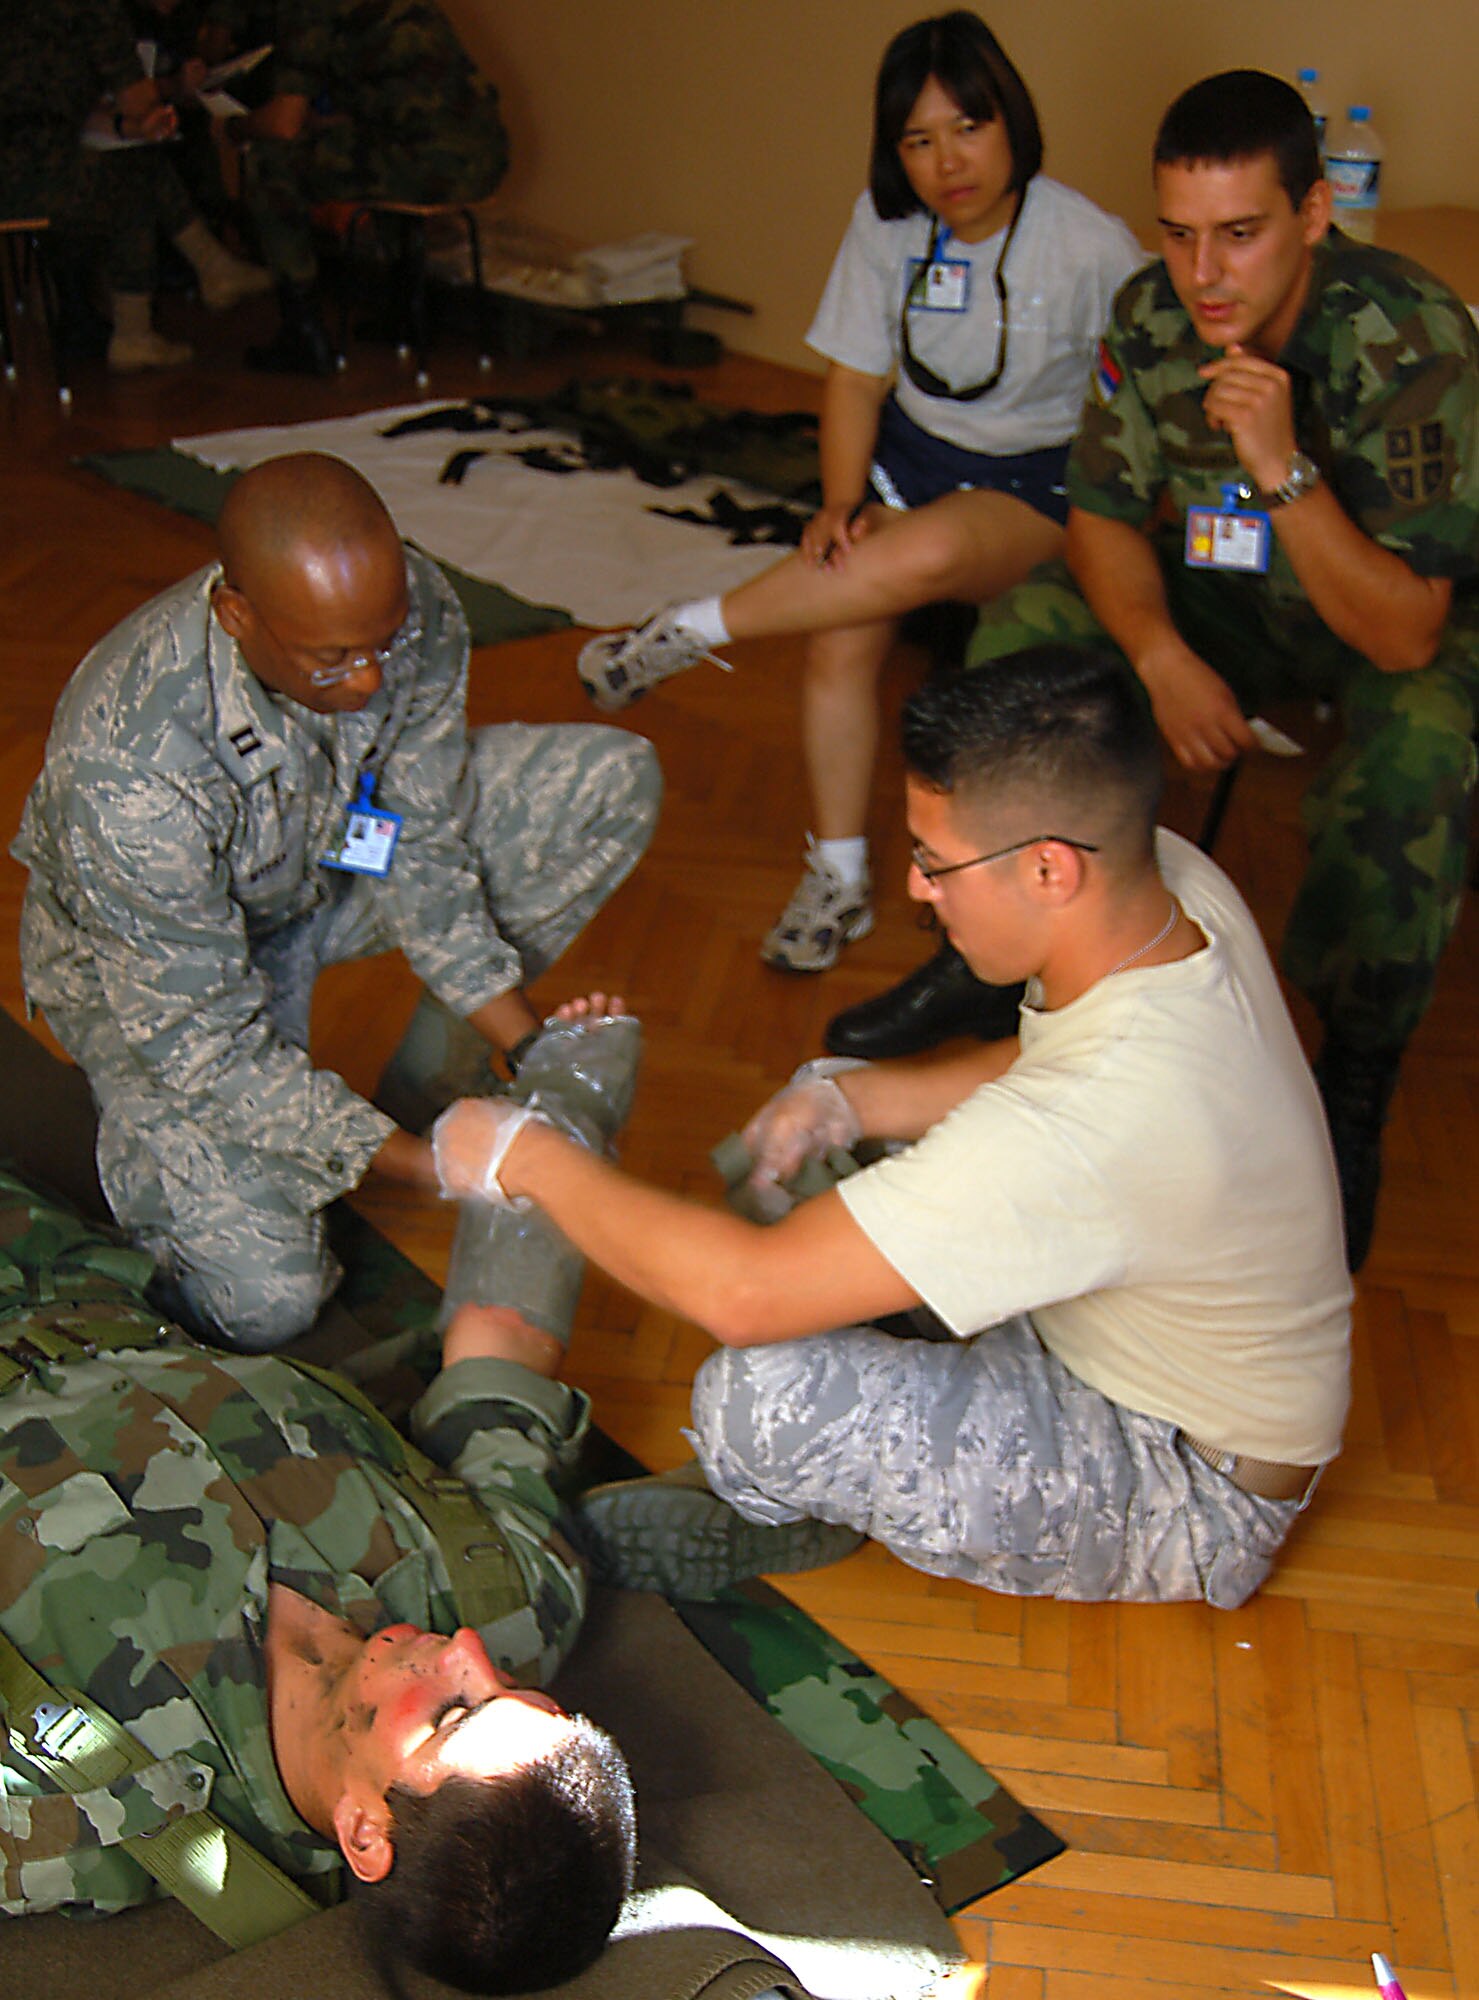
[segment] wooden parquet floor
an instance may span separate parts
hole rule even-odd
[[[1386,1952],[1413,2000],[1479,1997],[1479,1231],[1479,1063],[1472,1023],[1479,986],[1479,924],[1471,896],[1434,1008],[1409,1055],[1390,1130],[1385,1201],[1358,1304],[1355,1404],[1347,1443],[1264,1594],[1240,1612],[1019,1602],[913,1574],[875,1547],[786,1588],[907,1690],[1065,1836],[1066,1855],[964,1913],[959,1927],[996,2000],[1187,2000],[1268,1993],[1355,2000],[1372,1992],[1369,1953]],[[659,746],[669,790],[652,854],[537,997],[551,1001],[598,983],[625,993],[648,1023],[648,1060],[624,1158],[664,1185],[715,1198],[706,1150],[810,1052],[829,1013],[904,972],[922,953],[906,898],[896,761],[887,755],[874,818],[881,897],[878,930],[825,979],[787,979],[760,966],[754,946],[795,880],[803,825],[793,645],[736,646],[733,678],[700,668],[642,704],[630,720]],[[73,414],[59,418],[42,363],[25,352],[20,389],[0,392],[0,814],[7,844],[41,755],[50,709],[73,663],[118,617],[209,554],[207,531],[72,468],[80,451],[150,445],[190,431],[343,412],[409,398],[392,360],[362,351],[334,384],[262,382],[234,365],[244,314],[224,330],[175,305],[204,352],[190,371],[121,383],[81,370]],[[687,1386],[708,1339],[593,1276],[569,1362],[610,1432],[656,1467],[680,1459]],[[1244,774],[1218,854],[1275,937],[1300,870],[1300,766],[1259,759]],[[368,1089],[411,1007],[407,970],[385,959],[326,979],[315,1009],[315,1052]],[[479,653],[473,669],[472,718],[589,719],[572,670],[578,632]],[[696,380],[698,394],[775,409],[811,400],[809,379],[733,358]],[[434,1205],[380,1194],[362,1205],[432,1273],[444,1268],[449,1217]],[[634,357],[595,348],[496,371],[494,386],[524,392],[576,372],[621,373]],[[0,1001],[20,1006],[15,939],[21,871],[0,860]],[[456,351],[436,360],[436,393],[467,394],[489,386]],[[1205,798],[1176,782],[1166,817],[1194,832]],[[901,653],[887,689],[894,702],[922,665]],[[1312,741],[1308,715],[1279,718]]]

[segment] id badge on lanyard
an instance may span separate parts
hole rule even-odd
[[[968,260],[943,256],[950,232],[945,228],[932,244],[932,254],[924,259],[910,258],[906,299],[909,309],[961,314],[969,309],[972,271]]]
[[[1196,506],[1187,508],[1184,557],[1187,566],[1250,574],[1265,574],[1269,566],[1272,528],[1269,514],[1259,511],[1245,511],[1240,503],[1252,497],[1251,488],[1231,482],[1222,487],[1222,507]]]
[[[372,770],[361,772],[357,799],[348,809],[344,837],[339,850],[324,857],[323,866],[384,878],[388,876],[402,823],[402,816],[372,804],[376,777]]]

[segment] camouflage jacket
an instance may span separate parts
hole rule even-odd
[[[395,1449],[389,1426],[273,1356],[228,1356],[177,1345],[34,1369],[0,1397],[0,1628],[54,1685],[74,1686],[95,1700],[160,1760],[135,1777],[74,1797],[59,1792],[0,1731],[0,1911],[116,1910],[158,1895],[156,1884],[118,1842],[204,1805],[326,1901],[338,1891],[338,1848],[302,1823],[286,1796],[270,1751],[263,1647],[270,1582],[284,1583],[367,1634],[401,1620],[450,1634],[460,1621],[440,1548],[391,1475]],[[557,1506],[547,1475],[577,1449],[589,1417],[583,1395],[506,1362],[467,1360],[442,1374],[412,1412],[412,1430],[427,1453],[459,1474],[479,1497],[516,1562],[528,1603],[482,1629],[492,1659],[526,1683],[547,1681],[574,1640],[585,1605],[584,1572],[555,1527]]]
[[[0,148],[36,144],[38,133],[63,132],[75,140],[88,113],[106,96],[115,95],[144,75],[122,0],[5,0],[0,9]]]
[[[268,985],[253,961],[257,946],[337,893],[344,880],[319,864],[343,839],[346,810],[363,768],[377,772],[376,802],[404,817],[390,876],[356,879],[375,900],[380,926],[431,989],[461,1016],[520,981],[520,956],[496,931],[465,831],[476,801],[464,718],[468,637],[460,606],[433,563],[413,550],[407,554],[411,612],[391,651],[380,690],[362,712],[320,716],[261,686],[210,611],[217,568],[200,571],[132,614],[88,655],[65,689],[13,852],[31,871],[22,917],[22,962],[29,1003],[41,1008],[100,1096],[141,1082],[176,1099],[185,1113],[228,1137],[293,1162],[308,1200],[321,1203],[359,1180],[392,1123],[278,1033],[267,1016]]]
[[[1364,533],[1402,558],[1420,575],[1452,578],[1471,596],[1479,575],[1479,335],[1464,304],[1433,276],[1394,254],[1352,241],[1335,232],[1316,249],[1308,301],[1277,362],[1291,375],[1297,445],[1315,461],[1343,508]],[[1228,434],[1207,426],[1199,368],[1218,354],[1199,340],[1161,262],[1134,276],[1117,297],[1070,462],[1067,488],[1074,507],[1137,525],[1173,524],[1178,540],[1188,505],[1220,503],[1223,484],[1242,477]],[[1282,611],[1314,613],[1276,536],[1265,588]]]
[[[469,123],[496,118],[497,90],[477,72],[435,0],[295,0],[280,8],[273,69],[273,91],[304,96],[326,115],[344,115],[372,126],[390,142],[429,144]]]

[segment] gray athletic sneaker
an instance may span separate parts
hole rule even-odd
[[[763,960],[776,968],[796,972],[818,972],[834,966],[844,945],[866,937],[873,928],[870,881],[866,875],[860,884],[848,885],[822,860],[815,840],[808,834],[806,846],[806,869],[783,913],[765,937],[760,954]]]
[[[732,666],[709,649],[707,643],[676,623],[676,607],[654,614],[637,628],[604,634],[586,643],[578,656],[577,671],[588,695],[598,707],[610,713],[624,708],[650,688],[705,659],[730,672]]]
[[[573,1538],[588,1558],[596,1581],[622,1588],[652,1590],[674,1598],[703,1599],[750,1577],[803,1570],[831,1563],[852,1552],[866,1538],[854,1529],[810,1519],[779,1525],[753,1524],[710,1490],[696,1460],[665,1474],[593,1486],[574,1503]]]

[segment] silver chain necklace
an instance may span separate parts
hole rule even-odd
[[[1102,977],[1107,978],[1116,974],[1155,948],[1164,941],[1174,927],[1179,915],[1179,905],[1173,895],[1167,920],[1154,937],[1122,959]]]

